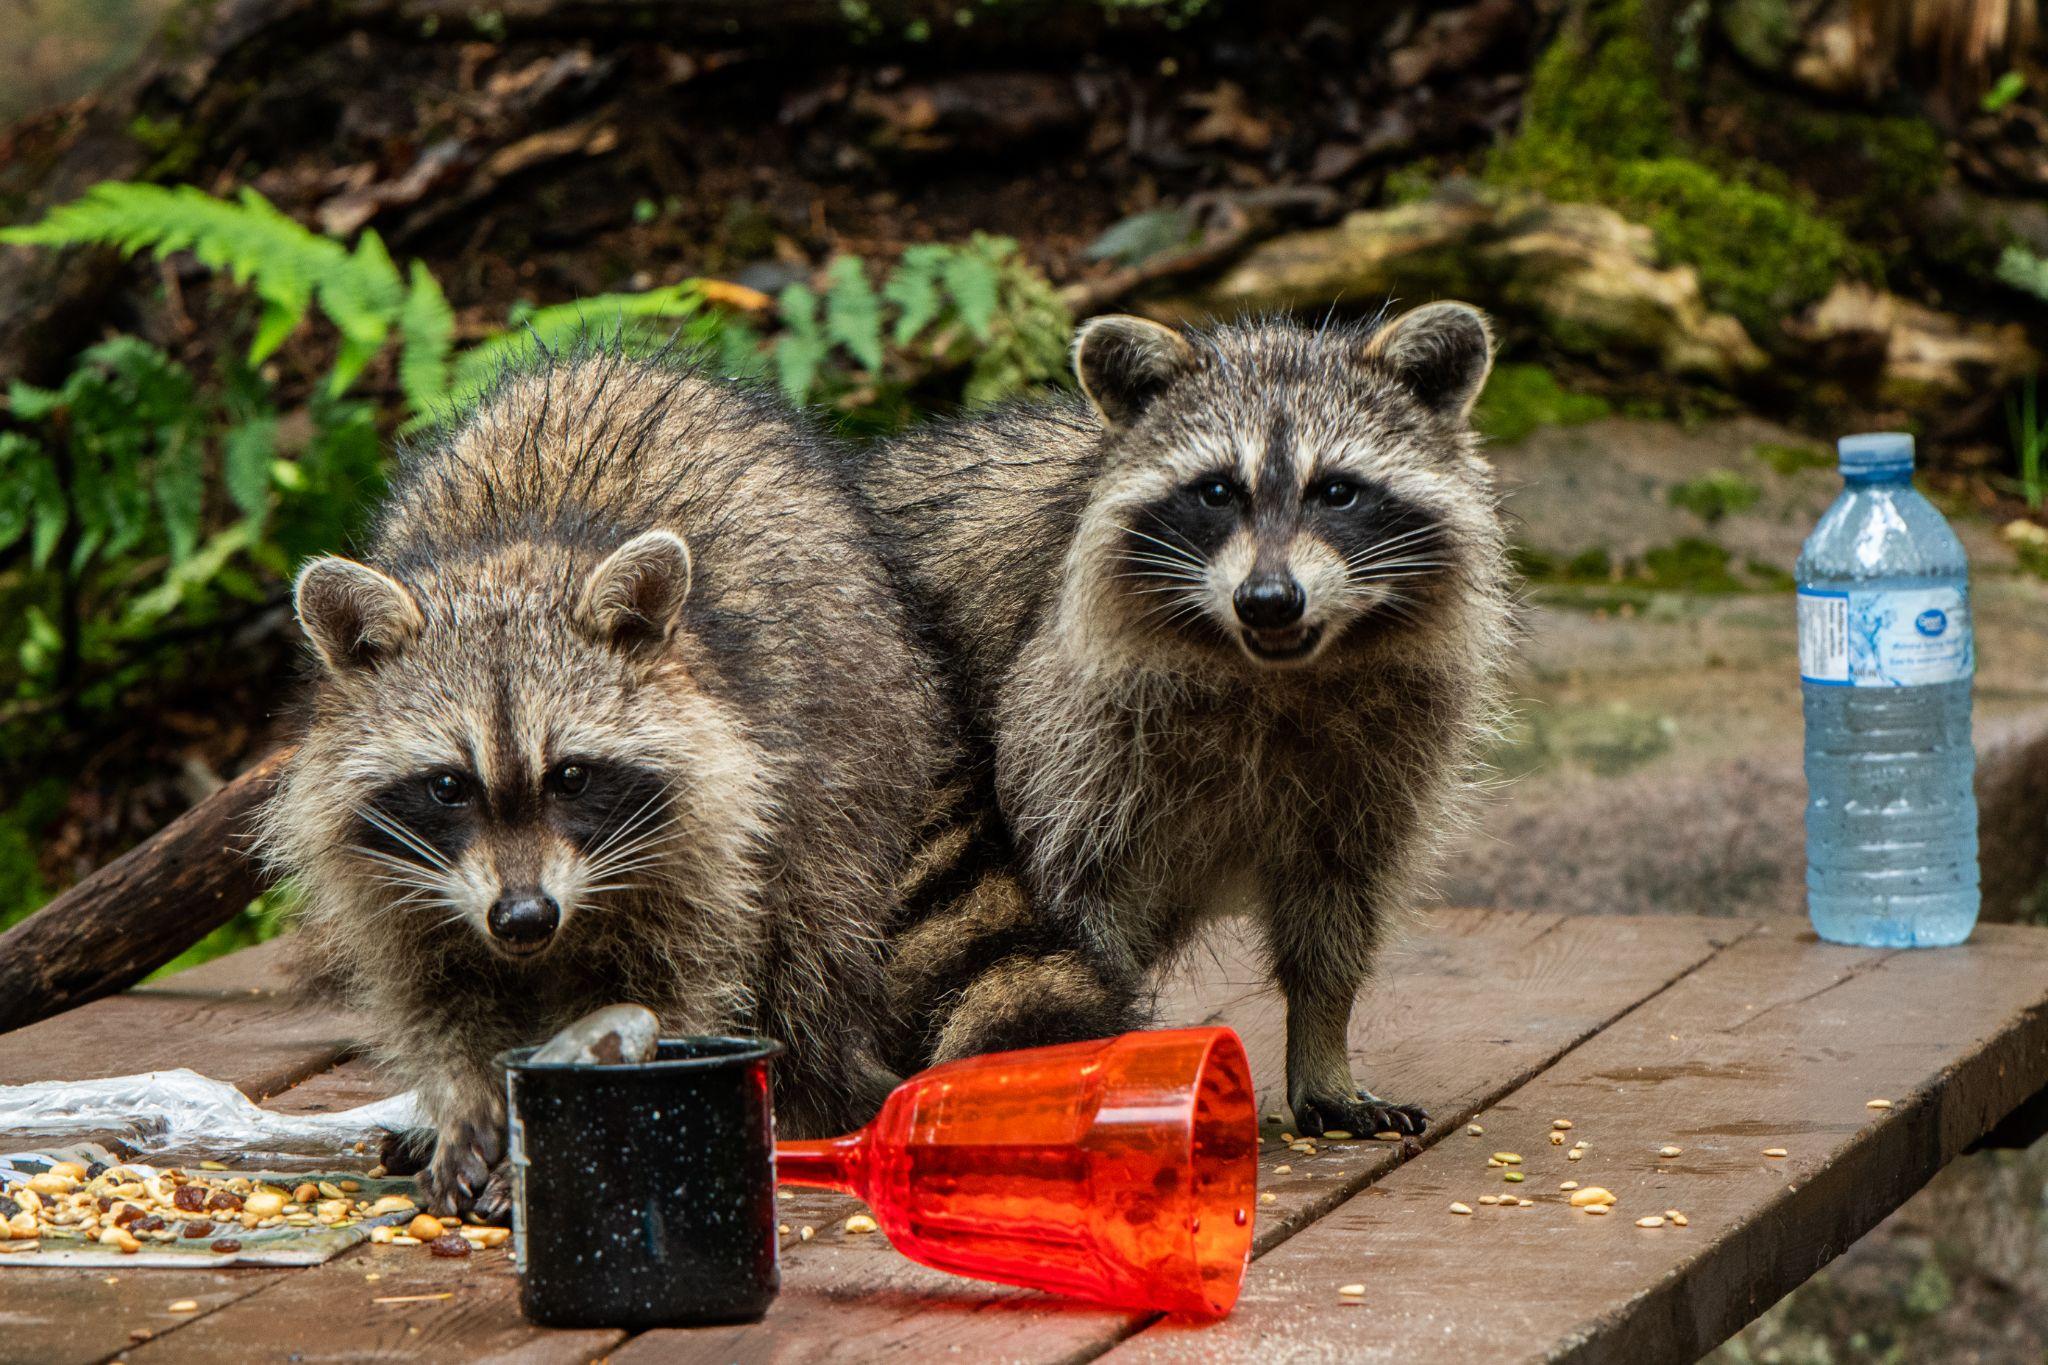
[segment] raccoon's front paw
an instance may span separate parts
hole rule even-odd
[[[503,1158],[503,1134],[497,1123],[464,1121],[440,1129],[432,1159],[418,1179],[431,1213],[455,1217],[471,1210],[486,1192],[488,1182]]]
[[[1392,1103],[1361,1089],[1351,1096],[1311,1096],[1292,1105],[1297,1128],[1302,1135],[1317,1135],[1330,1131],[1340,1131],[1363,1137],[1383,1132],[1394,1132],[1406,1135],[1423,1133],[1428,1121],[1427,1113],[1418,1106]]]

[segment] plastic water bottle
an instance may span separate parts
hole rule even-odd
[[[1807,539],[1797,565],[1799,650],[1804,705],[1808,908],[1815,931],[1832,942],[1885,947],[1953,945],[1968,938],[1979,910],[1978,850],[1970,714],[1974,656],[1964,549],[1938,511],[1911,486],[1914,444],[1908,433],[1847,436],[1837,446],[1845,488]]]

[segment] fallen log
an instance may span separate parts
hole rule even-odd
[[[127,988],[242,911],[269,883],[263,868],[250,851],[253,814],[272,791],[289,748],[273,752],[134,849],[83,880],[0,936],[0,1033]]]

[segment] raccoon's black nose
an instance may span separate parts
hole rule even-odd
[[[545,942],[555,931],[560,921],[560,911],[556,900],[544,894],[524,892],[502,896],[493,904],[486,918],[491,935],[514,947],[534,947]]]
[[[1288,627],[1301,620],[1305,607],[1305,594],[1299,585],[1290,578],[1272,576],[1249,579],[1238,586],[1233,595],[1236,614],[1246,626],[1256,630],[1270,630]]]

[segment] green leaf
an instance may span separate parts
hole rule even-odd
[[[223,480],[230,499],[244,516],[260,522],[270,509],[271,465],[277,454],[277,417],[272,413],[248,418],[230,427],[223,438]]]
[[[413,424],[434,421],[447,403],[451,381],[449,358],[452,351],[455,317],[436,279],[422,262],[412,262],[410,287],[398,320],[400,341],[399,384],[412,411]]]
[[[36,467],[48,465],[48,456],[43,447],[20,432],[0,431],[0,486],[15,491],[16,495],[0,498],[0,552],[9,549],[27,533],[32,519],[32,505],[29,499],[18,495],[29,488]]]
[[[945,260],[942,270],[943,282],[957,314],[976,338],[985,341],[989,338],[999,304],[1002,277],[998,259],[979,251],[958,251]]]
[[[196,458],[177,458],[161,462],[155,477],[155,495],[173,564],[180,563],[194,553],[199,541],[204,510],[206,488],[204,471]]]
[[[1108,260],[1130,267],[1164,253],[1185,247],[1194,239],[1194,217],[1181,207],[1162,207],[1131,215],[1110,226],[1083,250],[1083,257],[1092,260]]]
[[[791,284],[784,289],[778,299],[780,316],[787,331],[777,341],[773,352],[778,382],[785,396],[793,403],[801,405],[807,402],[828,348],[817,319],[818,299],[809,288],[801,284]]]
[[[893,331],[894,342],[899,346],[907,345],[942,313],[946,301],[938,283],[942,264],[951,254],[952,248],[940,245],[919,245],[906,248],[897,267],[885,282],[882,296],[895,305],[898,311]]]
[[[828,284],[825,300],[824,335],[828,341],[840,344],[868,371],[879,371],[883,364],[882,317],[880,303],[867,278],[859,258],[843,254],[833,262],[827,273]]]

